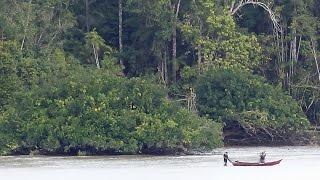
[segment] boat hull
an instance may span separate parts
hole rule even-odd
[[[242,162],[238,161],[232,162],[233,166],[273,166],[278,164],[283,160],[279,160],[277,161],[268,162],[262,163],[258,163]]]

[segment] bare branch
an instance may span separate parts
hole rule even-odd
[[[270,7],[266,4],[257,0],[241,0],[237,3],[233,3],[230,9],[230,14],[233,15],[234,15],[243,7],[250,4],[252,5],[256,5],[261,7],[266,11],[268,12],[271,20],[273,24],[274,29],[278,32],[282,32],[282,28],[280,27],[279,20],[276,16],[275,14]]]
[[[310,43],[313,56],[314,56],[314,60],[315,62],[318,75],[319,83],[320,81],[320,71],[319,64],[317,58],[316,41],[315,43],[315,41],[312,37],[311,39],[311,43]]]
[[[306,85],[291,85],[291,87],[302,88],[309,88],[317,90],[320,90],[320,86],[316,86]]]
[[[29,21],[31,14],[30,16],[31,10],[32,0],[29,1],[27,16],[26,24],[24,26],[24,32],[23,39],[21,43],[20,49],[21,51],[23,50],[26,38],[27,29],[29,25]]]

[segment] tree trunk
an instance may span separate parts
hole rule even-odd
[[[123,51],[123,4],[122,0],[117,1],[119,2],[118,12],[119,26],[119,38],[118,36],[119,44],[119,49],[120,55]],[[120,64],[123,68],[124,64],[123,66],[123,61],[121,57],[120,60]]]
[[[282,31],[281,32],[281,47],[280,54],[279,54],[281,58],[280,57],[279,68],[279,76],[280,78],[283,82],[283,87],[286,89],[288,89],[287,82],[287,69],[283,67],[282,68],[282,63],[286,63],[288,59],[288,54],[287,52],[289,47],[288,46],[287,40],[287,36],[286,32]],[[285,27],[287,27],[286,25]]]
[[[95,46],[92,42],[93,53],[94,51],[94,56],[97,68],[100,69],[99,57],[98,52],[98,48],[97,50]]]
[[[161,80],[164,85],[165,85],[165,76],[164,67],[164,63],[163,58],[160,65],[159,73],[160,71],[161,75]]]
[[[297,41],[296,30],[297,29],[293,28],[292,33],[294,36],[295,37],[291,40],[290,55],[290,75],[292,76],[294,73],[294,63],[297,62]]]
[[[1,36],[0,40],[3,41],[5,39],[4,36],[4,31],[5,30],[1,29]]]
[[[202,55],[202,46],[200,45],[199,44],[197,48],[198,50],[198,55],[197,53],[198,57],[198,61],[197,59],[198,67],[198,74],[202,73],[201,72]],[[202,21],[200,17],[198,17],[199,25],[200,33],[200,37],[202,37],[203,26]]]
[[[27,29],[29,25],[29,23],[31,11],[32,0],[30,0],[29,3],[27,15],[26,25],[25,23],[24,28],[24,32],[23,39],[21,43],[20,50],[22,51],[24,47],[25,41],[26,39]]]
[[[179,0],[177,4],[176,5],[172,5],[172,9],[174,13],[173,25],[172,32],[172,72],[173,82],[176,82],[177,78],[176,79],[177,65],[177,27],[178,17],[180,9],[181,0]]]
[[[174,24],[172,36],[172,72],[173,82],[176,82],[177,78],[176,79],[177,65],[177,61],[176,56],[177,46],[176,48],[177,44],[177,34],[176,25]]]
[[[85,0],[85,4],[86,18],[86,31],[89,32],[90,31],[89,16],[89,10],[90,12],[89,5],[89,0]]]
[[[301,44],[302,36],[301,37],[300,35],[299,40],[297,51],[296,58],[298,60],[300,52]]]
[[[168,85],[168,72],[167,57],[167,49],[168,51],[167,45],[166,45],[164,53],[164,74],[165,84]]]
[[[317,51],[316,42],[315,40],[311,38],[311,45],[312,55],[313,53],[315,63],[318,76],[319,81],[320,83],[320,69],[319,64],[317,58]]]

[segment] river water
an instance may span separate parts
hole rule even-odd
[[[230,179],[249,180],[258,180],[295,179],[299,180],[316,179],[320,179],[320,147],[312,146],[307,146],[303,147],[251,147],[229,148],[217,149],[210,153],[194,156],[109,156],[87,157],[62,157],[28,156],[0,157],[0,180],[37,180],[62,180],[66,179],[73,180],[92,180],[96,179],[111,180],[166,180],[170,179],[179,180],[226,180]],[[231,160],[235,160],[255,162],[259,160],[259,153],[265,150],[267,154],[266,161],[283,159],[280,165],[269,167],[234,167],[231,165],[224,167],[223,165],[222,152],[229,151],[229,156]]]

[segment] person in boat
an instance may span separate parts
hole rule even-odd
[[[227,162],[229,161],[228,152],[225,152],[223,155],[224,162],[224,166],[227,166]]]
[[[266,154],[264,150],[260,155],[260,163],[265,163],[265,160]]]

